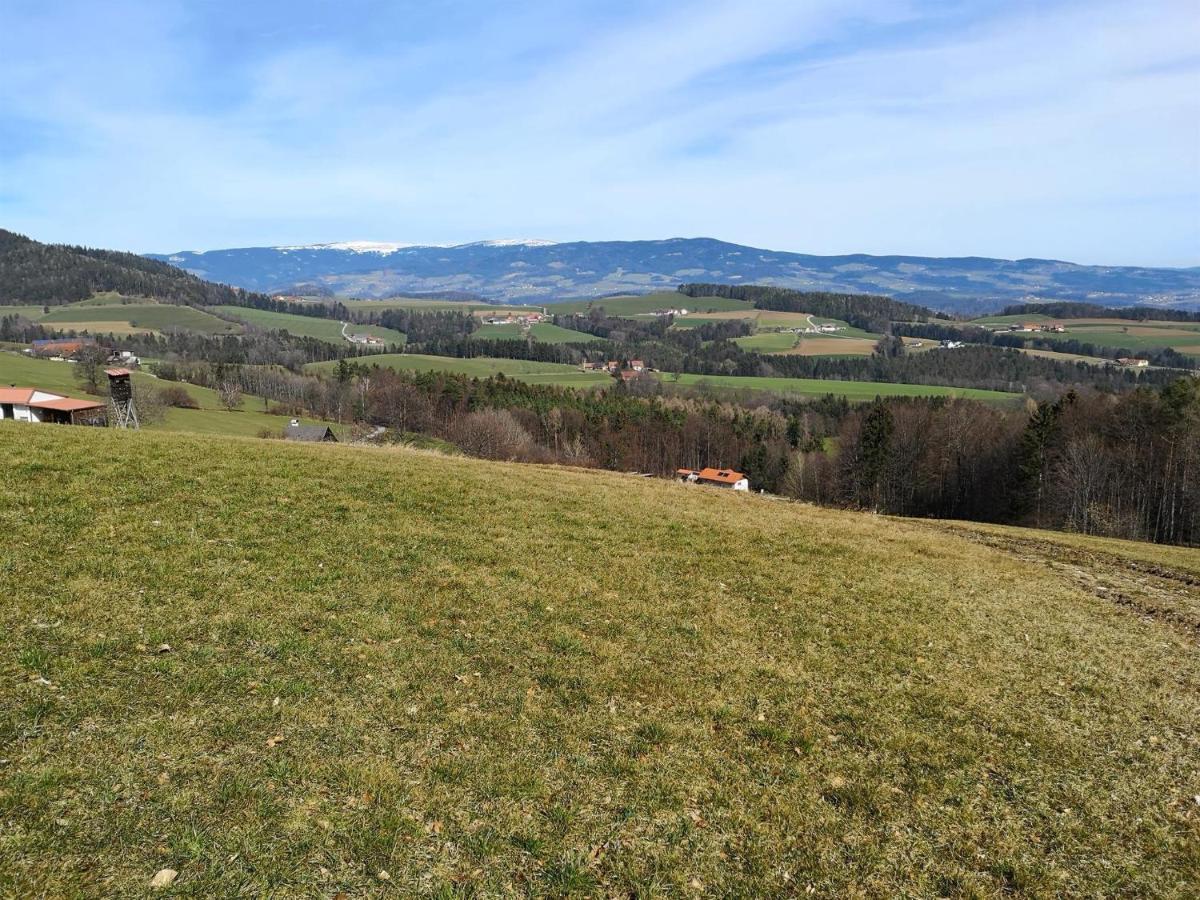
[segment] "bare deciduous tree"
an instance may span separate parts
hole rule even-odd
[[[235,382],[231,381],[223,381],[218,387],[218,394],[221,404],[229,411],[233,411],[241,407],[244,402],[244,397],[241,386]]]

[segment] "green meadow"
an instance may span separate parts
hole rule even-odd
[[[639,295],[569,300],[550,304],[546,307],[551,314],[585,313],[594,308],[602,308],[611,316],[621,316],[644,315],[661,308],[685,308],[692,312],[705,312],[755,309],[749,302],[713,297],[692,298],[674,291]]]
[[[293,335],[310,337],[344,347],[348,343],[343,334],[343,324],[338,320],[234,306],[217,306],[210,309],[227,317],[233,318],[261,328],[275,330],[286,330]],[[346,328],[348,334],[369,334],[380,338],[390,344],[401,345],[405,344],[405,335],[401,332],[388,328],[350,323]]]
[[[869,401],[879,397],[911,396],[968,398],[993,402],[1018,402],[1023,395],[997,391],[929,385],[917,385],[877,382],[861,382],[823,379],[683,374],[664,373],[660,378],[665,385],[680,385],[692,387],[706,387],[718,390],[744,390],[815,396],[831,394],[845,397],[853,401]]]
[[[885,518],[612,473],[485,462],[420,451],[0,423],[0,529],[8,538],[0,569],[0,894],[16,897],[1194,897],[1200,849],[1195,723],[1200,720],[1200,564],[1194,551],[987,526]],[[154,892],[150,881],[165,868],[178,874],[170,889]]]
[[[612,378],[605,373],[580,372],[577,367],[565,364],[483,357],[464,359],[414,354],[379,354],[357,359],[359,365],[389,368],[399,371],[440,371],[480,378],[485,378],[500,374],[532,383],[590,387],[612,383]],[[331,372],[337,368],[337,362],[320,362],[307,365],[306,371]]]
[[[50,312],[39,317],[38,321],[44,326],[79,331],[85,329],[94,333],[105,333],[106,326],[118,333],[127,333],[132,329],[161,332],[173,328],[185,329],[206,334],[236,334],[242,331],[240,326],[192,307],[163,303],[130,303],[108,302],[97,304],[85,302],[52,308]]]
[[[477,340],[500,339],[523,339],[527,333],[533,340],[549,343],[588,343],[602,340],[591,334],[561,327],[547,322],[530,325],[527,332],[519,324],[483,325],[471,336]]]
[[[974,320],[971,324],[984,325],[1003,325],[1024,322],[1045,322],[1052,321],[1065,327],[1064,333],[1038,332],[1033,335],[1039,339],[1054,341],[1074,340],[1114,349],[1123,348],[1136,352],[1150,351],[1169,348],[1188,355],[1200,355],[1200,323],[1148,320],[1144,321],[1115,319],[1063,319],[1053,320],[1046,316],[1036,315],[991,317]]]

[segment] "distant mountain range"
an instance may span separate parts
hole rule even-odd
[[[821,256],[759,249],[706,238],[676,238],[667,240],[557,243],[533,240],[498,240],[451,246],[358,242],[150,254],[153,259],[172,263],[203,278],[258,291],[330,293],[367,298],[426,292],[461,292],[503,301],[540,301],[672,289],[682,281],[773,285],[797,289],[881,293],[939,309],[965,312],[994,308],[1024,300],[1076,300],[1118,306],[1145,304],[1163,307],[1200,308],[1200,269],[1092,266],[1052,260],[851,255]]]

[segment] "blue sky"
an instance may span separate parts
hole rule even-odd
[[[1061,257],[1085,263],[1200,265],[1200,14],[1194,2],[1021,2],[821,0],[511,2],[339,0],[104,0],[5,0],[0,6],[0,225],[46,240],[150,251],[360,240],[454,243],[488,238],[629,239],[703,235],[786,251]]]

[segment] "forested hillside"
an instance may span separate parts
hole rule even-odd
[[[16,233],[0,229],[0,305],[26,304],[61,305],[85,299],[97,292],[109,291],[132,296],[151,297],[172,302],[216,305],[239,303],[243,292],[238,289],[205,281],[171,265],[130,253],[38,242]]]
[[[1096,304],[1072,302],[1041,302],[1010,305],[1001,310],[999,316],[1040,315],[1061,319],[1090,318],[1115,318],[1137,321],[1200,321],[1200,312],[1190,312],[1181,309],[1146,307],[1109,307]]]

